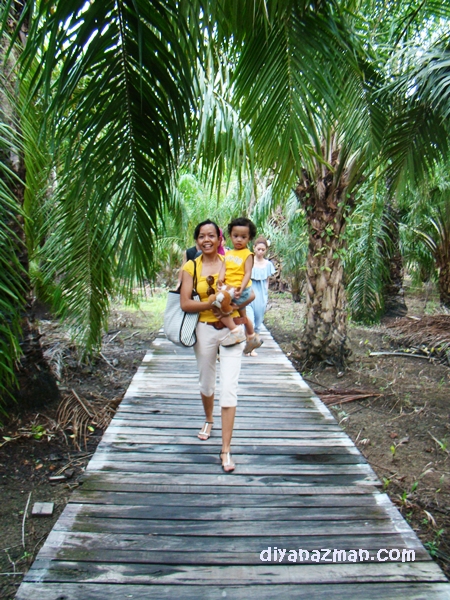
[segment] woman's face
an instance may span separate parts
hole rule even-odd
[[[255,254],[257,258],[264,258],[265,255],[267,250],[266,246],[262,243],[258,243],[254,248],[254,254]]]
[[[201,227],[199,233],[198,237],[196,241],[199,248],[203,254],[212,254],[216,253],[219,246],[219,238],[217,234],[216,228],[211,224],[206,224]]]

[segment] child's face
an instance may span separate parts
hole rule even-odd
[[[247,226],[234,226],[231,232],[231,238],[233,245],[233,247],[237,250],[246,248],[250,240],[249,227]]]
[[[265,255],[267,250],[267,249],[264,243],[259,243],[254,246],[254,254],[255,254],[257,258],[264,258]]]

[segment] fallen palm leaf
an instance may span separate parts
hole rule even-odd
[[[100,406],[95,406],[100,403],[91,402],[86,399],[82,399],[72,388],[71,393],[66,395],[60,404],[57,411],[57,420],[62,429],[68,429],[72,431],[72,435],[69,436],[73,441],[76,448],[80,451],[82,442],[86,449],[89,432],[95,431],[95,427],[105,429],[109,424],[116,411],[121,399],[117,397],[109,401],[103,398]]]
[[[413,317],[415,318],[408,317],[397,319],[392,324],[386,325],[388,335],[394,340],[404,346],[411,346],[412,354],[406,353],[410,356],[425,357],[433,356],[438,358],[443,362],[450,364],[450,315],[444,315],[428,315],[421,318]]]
[[[86,448],[88,433],[88,427],[94,415],[94,410],[91,410],[88,401],[82,401],[76,392],[72,389],[70,394],[66,395],[60,404],[57,411],[57,421],[63,429],[70,429],[72,432],[71,438],[76,448],[79,450],[82,439]]]
[[[317,394],[323,402],[327,405],[332,405],[355,401],[365,399],[371,397],[379,397],[383,395],[375,392],[359,390],[340,390],[331,388],[322,392],[318,392]]]

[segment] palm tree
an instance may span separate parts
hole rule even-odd
[[[22,404],[38,406],[57,398],[59,394],[56,382],[43,355],[40,339],[40,333],[34,318],[34,301],[29,270],[33,234],[28,218],[32,214],[37,218],[37,203],[29,210],[30,193],[40,187],[43,163],[38,159],[44,155],[39,148],[33,113],[31,117],[32,106],[23,102],[22,92],[30,82],[25,77],[19,94],[15,96],[14,80],[11,76],[15,71],[15,62],[20,51],[16,45],[9,54],[5,42],[2,49],[3,69],[1,74],[2,88],[0,109],[1,139],[0,182],[1,186],[0,201],[1,226],[0,241],[0,268],[2,272],[1,291],[2,324],[0,328],[0,394],[6,404],[12,399],[19,400]],[[10,14],[21,22],[19,33],[22,39],[28,23],[21,15],[22,6],[17,2]],[[28,187],[23,183],[27,177]],[[28,160],[33,153],[33,161]],[[29,235],[27,245],[26,230]]]
[[[310,232],[310,247],[307,264],[307,313],[303,345],[305,361],[327,360],[341,367],[348,355],[345,294],[342,260],[345,244],[346,216],[357,198],[358,185],[377,167],[389,166],[389,178],[397,184],[403,176],[422,177],[446,148],[449,128],[442,121],[438,109],[422,94],[412,94],[411,63],[388,61],[392,47],[402,47],[411,36],[410,54],[419,52],[418,42],[420,30],[434,14],[450,16],[444,3],[402,3],[394,7],[375,2],[352,2],[352,9],[372,8],[373,13],[363,29],[345,13],[347,2],[315,6],[311,11],[299,6],[286,8],[282,19],[267,17],[270,23],[253,24],[253,34],[245,39],[245,47],[236,66],[236,87],[242,101],[242,113],[251,126],[257,164],[275,169],[278,187],[297,178],[296,194],[305,210]],[[311,33],[320,21],[327,45],[311,42]],[[400,72],[403,82],[390,89],[386,82],[393,78],[396,83]],[[434,132],[442,145],[434,144]],[[334,27],[325,34],[330,21]],[[442,77],[441,88],[449,80]],[[403,58],[404,51],[395,54]]]

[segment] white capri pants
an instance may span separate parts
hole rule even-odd
[[[230,333],[227,327],[219,330],[203,322],[199,322],[196,329],[197,341],[194,347],[199,373],[200,392],[207,397],[215,393],[217,357],[217,352],[220,347],[220,375],[221,389],[219,403],[221,407],[237,407],[237,389],[241,366],[243,349],[242,343],[227,347],[219,346],[221,341]]]

